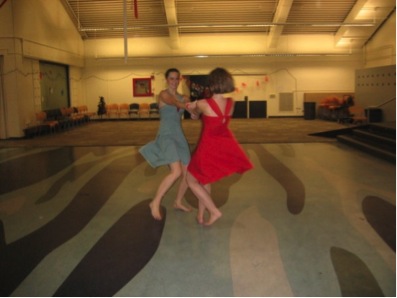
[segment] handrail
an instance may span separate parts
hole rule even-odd
[[[394,97],[376,106],[378,108],[394,100],[396,100],[396,97]]]

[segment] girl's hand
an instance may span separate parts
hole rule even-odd
[[[191,117],[191,119],[196,120],[198,120],[200,117],[200,115],[195,113],[190,113]]]
[[[200,113],[199,109],[197,107],[197,101],[193,101],[195,102],[189,102],[185,104],[185,108],[191,115],[191,119],[197,120],[198,118],[199,120]]]
[[[195,102],[187,102],[185,105],[185,109],[190,112],[195,112],[193,111],[197,110],[197,101],[193,101]]]

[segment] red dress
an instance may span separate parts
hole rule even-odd
[[[224,113],[222,113],[216,102],[210,97],[207,101],[211,108],[218,115],[214,117],[202,115],[203,130],[197,147],[188,166],[188,171],[202,184],[208,184],[235,173],[241,174],[253,168],[253,166],[240,146],[228,126],[231,118],[229,115],[230,111],[233,106],[233,100],[228,97]]]

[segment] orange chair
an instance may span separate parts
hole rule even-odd
[[[59,122],[55,120],[49,120],[48,121],[46,112],[42,111],[36,113],[36,119],[39,125],[38,128],[38,134],[42,134],[41,133],[46,131],[47,130],[52,133],[53,132],[55,132],[59,127]]]
[[[61,118],[59,121],[60,127],[63,129],[67,129],[71,127],[75,124],[72,119],[71,116],[73,113],[73,108],[69,108],[64,107],[60,108],[60,109],[62,117]]]
[[[364,123],[368,122],[367,121],[367,117],[365,116],[365,112],[364,108],[358,105],[354,105],[348,108],[349,114],[353,124]]]
[[[366,117],[364,108],[358,105],[355,105],[348,107],[348,115],[345,117],[339,119],[339,122],[344,123],[358,124],[362,124],[366,123],[368,119]]]
[[[119,117],[120,117],[124,116],[129,117],[129,105],[126,103],[122,103],[121,105],[120,103],[119,110]]]
[[[110,118],[114,115],[118,117],[119,113],[119,105],[117,104],[110,104],[106,105],[106,113],[108,118]]]
[[[94,112],[90,112],[89,113],[88,108],[86,105],[82,105],[77,107],[78,113],[79,114],[85,116],[85,119],[88,120],[89,120],[97,114]]]
[[[140,118],[144,117],[148,118],[149,116],[150,109],[150,105],[147,103],[142,103],[139,105],[139,109],[138,114]]]

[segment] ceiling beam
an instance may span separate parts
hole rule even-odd
[[[348,43],[349,47],[353,46],[353,42],[352,38],[348,38],[349,34],[349,32],[348,34],[349,28],[342,27],[341,26],[335,35],[335,44],[336,46]],[[363,8],[367,1],[368,0],[358,0],[348,15],[345,19],[346,22],[350,22],[354,21],[356,17]],[[360,42],[361,45],[357,45],[360,47],[362,45]]]
[[[395,8],[395,4],[394,0],[382,0],[381,2],[365,0],[358,0],[344,21],[346,23],[358,24],[363,23],[372,23],[374,26],[358,27],[341,26],[335,35],[335,46],[348,46],[352,48],[361,48],[374,33],[380,25]]]
[[[64,7],[71,20],[75,25],[80,34],[83,38],[88,38],[88,36],[86,32],[80,30],[80,21],[78,16],[77,16],[67,0],[61,0],[61,3]]]
[[[280,0],[276,9],[276,11],[273,19],[273,23],[286,23],[293,1],[294,0]],[[280,35],[281,36],[284,26],[273,26],[270,30],[268,37],[268,47],[270,48],[274,48],[277,46]]]
[[[171,44],[171,48],[174,49],[179,49],[180,45],[180,41],[179,30],[177,26],[178,22],[177,19],[177,15],[175,3],[175,0],[164,0],[164,4],[168,27]]]

